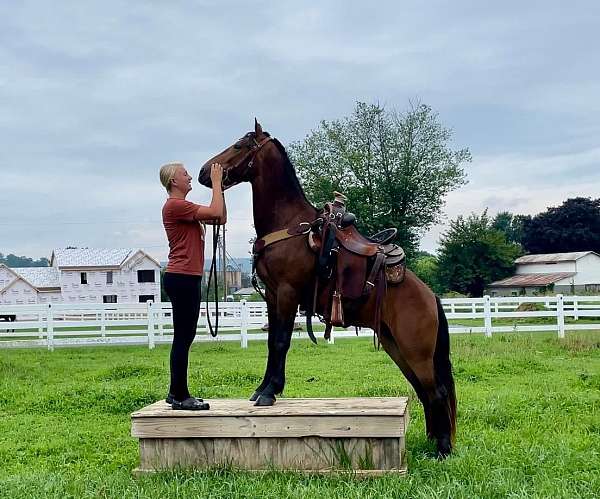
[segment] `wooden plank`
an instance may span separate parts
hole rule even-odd
[[[145,439],[140,441],[141,468],[145,470],[156,469],[189,468],[207,468],[217,466],[229,466],[250,470],[270,469],[274,468],[290,470],[357,470],[366,471],[399,470],[403,468],[402,455],[403,439],[393,438],[345,438],[341,439],[331,438],[307,437],[303,438],[258,438],[170,439]]]
[[[313,417],[299,416],[255,416],[178,417],[138,417],[132,421],[132,436],[140,438],[180,438],[201,437],[210,438],[216,435],[224,437],[299,437],[308,436],[341,437],[353,436],[358,437],[399,437],[404,435],[405,428],[402,416],[317,416]]]
[[[208,411],[175,411],[162,400],[148,406],[132,414],[132,419],[154,417],[201,418],[208,418],[219,416],[320,416],[328,415],[335,416],[360,416],[364,415],[373,416],[402,416],[406,411],[408,399],[404,397],[375,397],[371,398],[301,398],[279,399],[272,407],[256,407],[253,402],[237,399],[220,399],[208,400],[212,408]]]

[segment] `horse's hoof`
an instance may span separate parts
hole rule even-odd
[[[274,404],[276,400],[275,396],[272,396],[260,394],[254,405],[257,406],[264,406],[262,407],[270,406],[274,405]]]
[[[261,393],[259,391],[255,391],[250,398],[249,401],[255,401],[259,398]]]
[[[452,450],[452,447],[450,438],[444,437],[437,440],[437,455],[438,459],[444,459],[450,455]]]

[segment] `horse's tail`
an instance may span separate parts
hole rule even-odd
[[[450,421],[451,439],[454,441],[456,427],[456,399],[455,386],[452,371],[452,367],[450,359],[450,344],[448,323],[440,298],[436,296],[438,316],[438,325],[437,338],[434,356],[434,369],[438,386],[443,387],[447,395],[448,413]]]

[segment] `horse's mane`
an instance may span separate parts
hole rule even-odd
[[[293,185],[303,197],[307,204],[314,208],[314,206],[307,198],[297,176],[295,168],[288,156],[287,152],[282,144],[276,138],[272,138],[272,142],[276,145],[283,158],[284,164],[284,173],[291,185]]]

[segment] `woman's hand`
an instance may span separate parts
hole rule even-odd
[[[222,165],[219,163],[213,163],[211,166],[211,180],[213,187],[217,186],[221,186],[222,181],[223,169]]]

